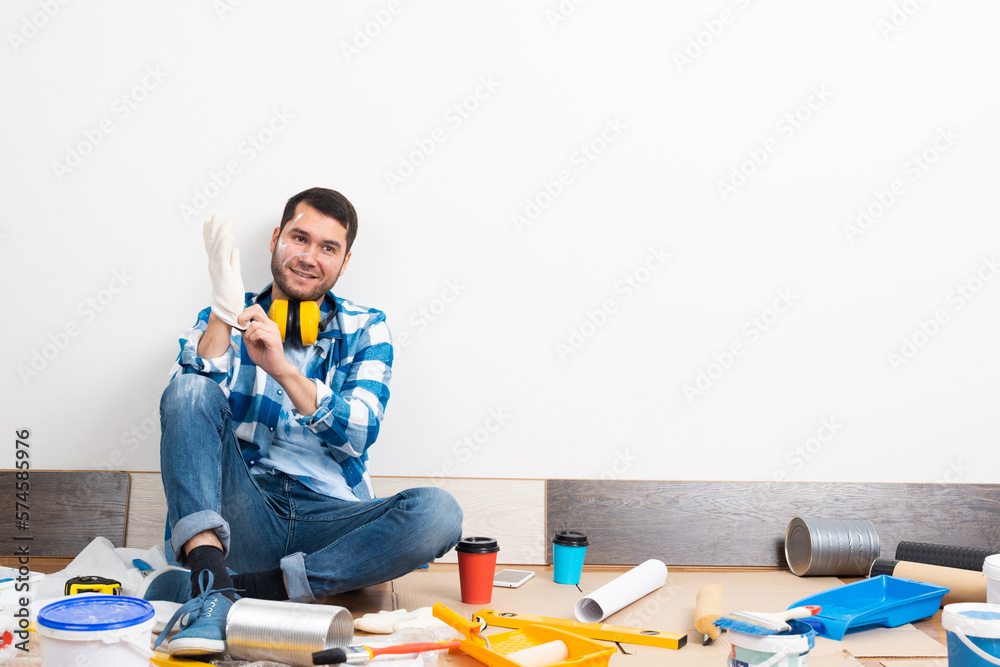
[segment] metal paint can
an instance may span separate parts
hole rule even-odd
[[[796,517],[788,525],[785,536],[785,557],[792,572],[798,576],[867,576],[873,563],[879,556],[879,537],[873,525],[869,520],[849,519],[804,519]]]

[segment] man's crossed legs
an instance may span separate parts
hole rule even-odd
[[[369,501],[347,501],[323,496],[284,474],[252,475],[242,457],[225,394],[215,382],[193,373],[175,377],[161,398],[161,471],[168,504],[167,555],[191,569],[188,625],[169,642],[171,655],[193,655],[217,652],[224,643],[225,614],[235,597],[234,592],[247,596],[306,601],[388,581],[447,553],[461,537],[462,510],[448,493],[433,487],[405,490],[391,497]],[[214,591],[205,590],[204,570],[212,572]],[[208,624],[195,623],[201,616],[208,616]],[[157,590],[168,590],[165,578]],[[228,569],[238,573],[230,579]]]

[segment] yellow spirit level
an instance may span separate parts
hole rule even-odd
[[[522,628],[529,624],[552,627],[592,639],[675,649],[679,649],[686,645],[687,633],[676,633],[597,623],[584,623],[561,618],[545,617],[483,609],[472,616],[482,619],[487,625],[511,628]]]

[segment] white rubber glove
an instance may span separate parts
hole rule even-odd
[[[230,219],[224,220],[217,214],[213,214],[211,218],[204,223],[205,248],[209,259],[209,269],[212,285],[212,312],[223,321],[232,326],[242,329],[238,324],[237,317],[245,308],[245,298],[243,281],[241,275],[239,249],[234,247],[234,237],[232,233],[234,222]]]
[[[432,607],[423,607],[410,612],[405,609],[391,611],[383,610],[376,613],[368,613],[359,618],[354,620],[354,629],[374,634],[390,634],[409,628],[447,627],[445,623],[433,616]]]

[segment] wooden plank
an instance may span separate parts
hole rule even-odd
[[[126,527],[125,546],[132,548],[147,549],[157,545],[163,548],[167,507],[160,472],[130,472],[131,486],[129,500],[129,509]]]
[[[15,493],[16,471],[0,471],[0,488],[7,490],[0,497],[0,555],[9,556],[17,555],[17,545],[29,545],[31,557],[73,558],[97,536],[104,536],[116,546],[123,546],[129,482],[128,473],[96,471],[33,471],[29,473],[28,517],[27,529],[20,529],[15,520]]]
[[[404,489],[423,486],[436,486],[451,493],[464,511],[463,528],[465,536],[480,535],[497,539],[500,547],[498,562],[505,564],[545,564],[545,480],[460,478],[394,477],[372,477],[377,496],[382,497],[394,494]],[[438,561],[444,563],[457,563],[457,554],[453,550]]]
[[[869,519],[879,534],[881,555],[892,558],[898,542],[907,540],[987,548],[1000,547],[1000,485],[964,484],[657,481],[601,480],[547,480],[547,522],[549,533],[567,528],[587,532],[590,542],[587,564],[633,565],[654,557],[670,565],[711,566],[786,566],[783,549],[786,526],[794,517]],[[551,546],[546,539],[546,559],[551,563]]]
[[[66,568],[72,562],[72,558],[52,558],[30,557],[30,571],[48,574],[58,572]],[[21,564],[18,558],[13,556],[4,557],[0,555],[0,567],[19,568]]]
[[[437,486],[450,492],[463,508],[465,533],[487,535],[498,539],[501,547],[500,562],[507,564],[544,564],[544,545],[545,497],[544,480],[475,479],[463,478],[385,477],[375,476],[372,482],[379,497],[389,496],[408,488],[423,486]],[[128,547],[145,548],[162,543],[166,510],[166,504],[159,473],[131,473],[132,481],[126,543]],[[451,551],[440,562],[457,562],[457,556]]]

